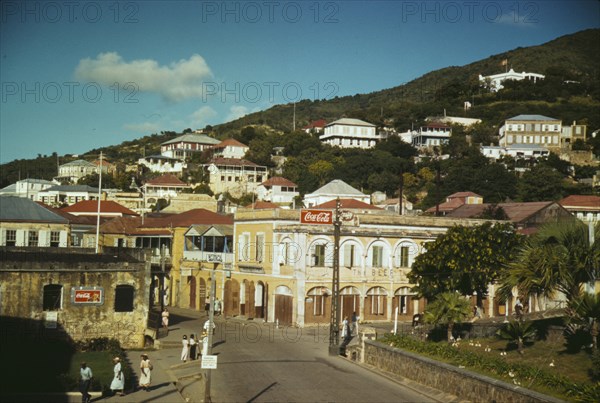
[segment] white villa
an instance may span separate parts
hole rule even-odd
[[[208,149],[220,143],[221,141],[204,134],[192,133],[186,133],[174,139],[165,142],[161,144],[161,155],[172,158],[180,159],[182,160],[190,157],[194,154]]]
[[[289,205],[293,204],[294,198],[299,196],[297,186],[294,182],[282,177],[272,177],[259,185],[256,190],[258,201],[268,201],[280,205]]]
[[[163,155],[151,155],[139,159],[137,164],[145,166],[152,172],[165,173],[181,174],[186,167],[187,169],[187,164],[186,162],[176,158],[167,157]]]
[[[482,85],[486,86],[492,91],[496,92],[503,88],[502,82],[506,80],[512,80],[519,81],[527,79],[527,80],[531,80],[535,83],[538,80],[542,80],[546,77],[544,75],[536,73],[532,73],[522,72],[520,73],[516,72],[511,68],[510,70],[504,73],[497,74],[488,76],[479,75],[479,80]]]
[[[58,171],[58,176],[53,179],[60,182],[65,182],[76,183],[79,179],[84,177],[98,172],[98,167],[96,164],[80,159],[64,164],[60,165]]]
[[[213,153],[213,157],[232,158],[238,159],[242,159],[250,147],[232,138],[229,139],[227,139],[212,147]]]
[[[527,159],[536,159],[548,156],[550,152],[547,148],[533,144],[512,144],[506,147],[500,146],[481,146],[480,150],[483,155],[493,160],[497,160],[506,155],[511,156],[514,158]]]
[[[345,148],[361,148],[366,149],[374,147],[380,140],[384,139],[384,135],[377,134],[376,125],[357,119],[343,118],[327,124],[324,128],[324,134],[320,135],[320,140],[325,143],[334,146]]]
[[[209,185],[212,191],[217,194],[228,192],[234,197],[239,197],[245,194],[251,193],[255,193],[258,186],[268,178],[268,170],[266,166],[262,166],[243,159],[229,158],[219,158],[214,158],[208,163],[202,166],[209,174]]]
[[[56,182],[49,181],[41,179],[31,179],[26,179],[20,180],[13,184],[8,186],[4,188],[0,189],[0,195],[5,196],[16,196],[21,197],[28,198],[32,200],[37,200],[37,196],[39,192],[57,185]]]
[[[448,143],[451,136],[452,129],[444,124],[432,123],[419,128],[419,130],[412,133],[412,146],[419,148],[429,148],[442,145]]]
[[[305,195],[303,202],[306,207],[314,207],[338,198],[343,199],[352,199],[360,201],[367,204],[370,204],[370,196],[363,193],[341,180],[336,179],[323,186],[312,193]]]

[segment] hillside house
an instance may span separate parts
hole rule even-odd
[[[191,188],[190,186],[172,174],[167,174],[148,180],[142,187],[142,191],[144,195],[145,205],[147,206],[156,204],[159,199],[169,200],[176,197],[185,189]]]
[[[514,144],[535,145],[544,147],[551,151],[558,152],[563,148],[569,148],[572,143],[578,139],[585,141],[587,126],[575,123],[569,126],[563,126],[561,120],[541,115],[519,115],[514,117],[507,119],[499,131],[499,145],[506,147]]]
[[[425,211],[426,214],[432,214],[447,215],[451,212],[455,210],[459,207],[466,204],[477,204],[479,205],[483,203],[483,197],[475,193],[468,191],[463,192],[457,192],[446,197],[446,201],[430,208]]]
[[[243,159],[246,153],[249,149],[248,146],[232,138],[227,139],[212,147],[213,158],[218,158],[216,157],[224,158]]]
[[[161,155],[167,157],[181,160],[185,160],[189,158],[193,155],[209,149],[215,145],[219,144],[221,141],[204,134],[192,133],[188,133],[177,137],[174,139],[161,143]]]
[[[152,172],[167,174],[168,173],[181,175],[186,167],[187,169],[187,163],[177,158],[173,158],[162,155],[151,155],[138,159],[138,164],[146,167]]]
[[[500,90],[505,87],[501,84],[507,80],[512,80],[516,81],[527,80],[533,81],[534,83],[545,78],[543,74],[523,72],[520,73],[516,72],[511,68],[508,72],[493,75],[485,76],[479,75],[479,81],[481,85],[487,88],[491,91],[496,92]]]
[[[353,199],[369,204],[370,202],[370,196],[363,193],[341,180],[335,179],[315,191],[304,196],[303,203],[305,207],[313,207],[338,198],[343,199]]]
[[[44,190],[52,187],[58,184],[57,182],[49,181],[41,179],[31,179],[29,178],[27,179],[20,180],[13,184],[9,185],[4,188],[0,189],[0,196],[8,195],[11,196],[24,197],[29,198],[33,200],[37,200],[38,193]]]
[[[239,197],[245,194],[255,193],[259,185],[268,178],[268,170],[266,166],[259,165],[247,160],[234,158],[222,158],[218,157],[212,159],[210,162],[203,165],[204,169],[209,175],[209,185],[212,191],[217,194],[228,192],[234,197]]]
[[[272,177],[263,182],[258,186],[256,191],[258,200],[263,201],[268,201],[280,205],[289,206],[293,204],[294,200],[299,194],[297,187],[297,185],[289,180],[282,177]]]
[[[586,223],[591,223],[595,224],[600,222],[600,196],[590,195],[570,195],[559,201],[560,205],[580,220]]]
[[[79,159],[65,164],[59,165],[58,171],[58,175],[53,179],[59,182],[76,183],[80,179],[88,175],[98,173],[98,167],[96,164],[83,160]]]
[[[376,125],[357,119],[343,118],[327,124],[324,128],[324,133],[320,136],[320,140],[325,143],[334,146],[345,148],[358,148],[367,149],[372,148],[385,137],[377,132]]]

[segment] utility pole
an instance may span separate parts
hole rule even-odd
[[[403,176],[403,168],[401,168],[400,171],[399,191],[399,215],[403,215],[403,187],[404,183]]]
[[[96,232],[95,253],[98,254],[99,252],[99,231],[100,223],[101,201],[102,176],[103,154],[101,150],[100,154],[99,165],[99,169],[98,173],[99,175],[98,196],[97,211]]]
[[[340,355],[339,336],[339,329],[341,310],[339,298],[339,250],[341,227],[340,210],[341,204],[339,197],[336,202],[335,216],[333,224],[334,226],[334,249],[333,264],[332,287],[331,319],[330,324],[329,347],[329,355]]]
[[[207,355],[212,355],[212,346],[213,340],[212,338],[214,322],[214,308],[216,289],[215,273],[216,269],[218,263],[213,263],[213,269],[211,275],[211,288],[210,295],[209,318],[209,325],[207,330],[206,328],[208,341],[207,344]],[[206,375],[205,391],[204,402],[211,402],[211,369],[206,369]]]

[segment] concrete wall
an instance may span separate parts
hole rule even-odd
[[[128,261],[111,256],[73,253],[63,254],[42,252],[8,252],[2,250],[0,265],[0,314],[4,317],[28,319],[42,333],[54,330],[48,327],[47,318],[57,315],[55,332],[62,332],[75,341],[100,337],[117,338],[125,348],[138,348],[144,346],[144,334],[147,324],[149,308],[150,272],[150,265],[144,262]],[[78,287],[102,287],[104,294],[103,304],[75,304],[71,299],[71,290]],[[131,285],[134,291],[133,310],[129,312],[115,312],[115,291],[117,285]],[[57,284],[62,286],[62,300],[60,308],[52,311],[43,311],[44,285]],[[12,331],[20,331],[24,329],[12,329]],[[25,329],[30,332],[37,329]]]
[[[375,367],[380,370],[419,382],[419,383],[451,394],[468,401],[495,402],[562,402],[562,400],[547,396],[513,385],[411,353],[370,340],[365,340],[363,350],[364,363]]]

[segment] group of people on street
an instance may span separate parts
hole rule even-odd
[[[222,305],[221,301],[217,298],[215,298],[214,303],[214,315],[219,316],[221,315]],[[208,316],[210,309],[210,296],[205,297],[205,312]]]
[[[341,338],[345,341],[350,339],[357,334],[358,330],[358,317],[354,311],[350,323],[347,316],[345,316],[342,322],[342,327]]]
[[[199,354],[198,349],[199,340],[196,340],[194,334],[190,334],[189,339],[187,335],[183,335],[182,342],[181,361],[185,362],[189,359],[194,360],[198,359]]]

